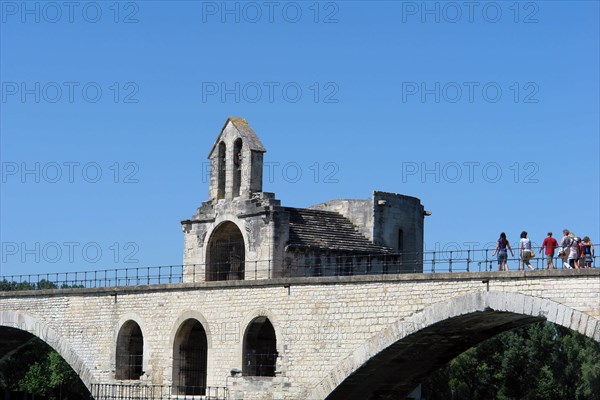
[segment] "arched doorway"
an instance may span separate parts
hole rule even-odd
[[[116,360],[115,379],[124,380],[138,380],[143,373],[143,348],[144,342],[141,329],[135,321],[129,320],[120,328],[117,339],[116,352]]]
[[[195,319],[187,319],[180,327],[175,337],[173,348],[173,379],[174,393],[185,395],[205,395],[207,379],[207,347],[208,349],[207,336],[205,330],[201,323]]]
[[[277,355],[275,330],[268,318],[262,316],[254,319],[247,328],[244,336],[243,349],[243,374],[247,376],[256,376],[275,377]]]
[[[208,263],[206,273],[206,281],[232,280],[244,280],[245,254],[245,246],[242,234],[237,225],[232,222],[227,221],[218,226],[212,234],[208,244],[207,255]]]

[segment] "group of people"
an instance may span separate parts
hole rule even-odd
[[[589,237],[585,236],[582,240],[567,229],[564,229],[562,238],[559,245],[557,240],[552,236],[552,232],[548,232],[547,236],[544,240],[539,250],[540,255],[544,251],[546,262],[546,269],[556,269],[554,263],[555,251],[558,250],[558,257],[562,262],[562,269],[592,268],[594,257],[594,247]],[[519,270],[524,270],[526,267],[532,270],[535,268],[531,265],[531,259],[535,256],[535,252],[532,247],[531,241],[527,236],[527,232],[523,231],[520,236],[519,247]],[[498,271],[509,270],[508,263],[508,250],[514,258],[514,253],[504,232],[502,232],[496,244],[493,256],[497,255],[498,267]]]

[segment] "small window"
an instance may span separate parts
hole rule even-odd
[[[226,179],[226,146],[224,142],[220,142],[218,150],[218,163],[217,167],[218,175],[218,188],[217,199],[223,199],[225,195]]]
[[[277,355],[276,344],[276,337],[274,329],[268,318],[264,317],[256,317],[250,324],[247,329],[244,337],[243,374],[247,376],[256,376],[275,377]]]
[[[139,326],[135,321],[129,320],[121,328],[117,337],[116,362],[115,379],[126,380],[139,380],[143,372],[143,336]]]
[[[234,143],[233,154],[233,164],[234,168],[233,175],[233,196],[236,197],[240,195],[240,191],[242,171],[242,140],[238,138]]]

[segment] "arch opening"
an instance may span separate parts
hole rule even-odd
[[[318,397],[330,400],[343,399],[381,399],[405,396],[428,375],[465,351],[485,340],[504,332],[537,322],[548,321],[572,330],[600,342],[600,323],[594,318],[585,313],[548,299],[534,297],[514,292],[497,292],[492,291],[465,294],[434,304],[407,318],[398,320],[370,339],[345,358],[316,385],[309,397]]]
[[[182,395],[205,395],[206,391],[207,377],[207,361],[208,345],[206,331],[200,322],[195,319],[188,319],[182,323],[175,337],[173,348],[173,375],[172,380],[174,388],[174,393]]]
[[[118,333],[116,351],[116,358],[115,379],[122,380],[139,380],[143,373],[143,352],[144,340],[140,326],[134,320],[129,320],[123,324]]]
[[[69,347],[59,345],[65,342],[48,328],[38,325],[39,330],[35,334],[30,332],[29,328],[24,329],[0,324],[0,392],[9,398],[24,398],[25,393],[34,397],[43,396],[61,396],[72,398],[89,398],[90,394],[88,387],[90,380],[89,374],[81,369],[82,365]],[[61,371],[60,375],[55,376],[55,380],[41,379],[41,377],[50,375],[53,371]],[[2,321],[2,313],[0,313],[0,321]],[[20,385],[25,382],[25,386]]]
[[[328,396],[326,400],[354,399],[397,398],[392,396],[405,396],[430,374],[470,348],[485,340],[503,332],[544,320],[544,318],[527,316],[507,312],[483,311],[452,318],[432,325],[403,338],[376,355],[347,378]]]
[[[222,199],[225,197],[226,183],[226,146],[224,142],[220,142],[218,147],[217,176],[218,181],[217,190],[217,199]]]
[[[276,335],[273,326],[267,317],[262,316],[254,319],[247,328],[244,336],[243,349],[243,375],[250,376],[275,377],[276,363],[278,354],[276,346]]]
[[[240,195],[240,191],[242,172],[242,138],[237,138],[234,143],[233,154],[233,197],[237,197]]]
[[[245,245],[243,236],[237,225],[232,222],[228,221],[220,225],[212,234],[209,241],[207,252],[208,267],[206,271],[206,281],[233,280],[243,280],[245,269]]]

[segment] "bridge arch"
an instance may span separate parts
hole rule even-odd
[[[575,331],[600,342],[600,320],[580,311],[548,299],[529,296],[513,292],[496,292],[492,291],[466,294],[432,305],[409,317],[397,321],[370,339],[345,358],[318,383],[307,398],[321,398],[331,400],[350,398],[370,399],[372,395],[395,389],[397,394],[408,392],[428,374],[476,344],[497,334],[538,321],[549,321]],[[403,377],[399,384],[390,385],[385,382],[397,382],[399,374]],[[399,373],[402,363],[407,363],[407,370]],[[425,345],[429,358],[423,354]]]
[[[120,380],[139,380],[144,372],[143,363],[144,359],[143,354],[145,345],[144,336],[140,326],[134,319],[129,319],[121,326],[117,335],[115,350],[115,379]]]
[[[38,338],[46,343],[58,353],[71,367],[79,377],[86,387],[91,391],[91,385],[95,383],[95,379],[88,367],[76,352],[69,341],[46,323],[29,314],[20,311],[8,310],[0,310],[0,331],[4,328],[13,329],[26,332]]]
[[[174,394],[183,395],[204,395],[206,391],[207,383],[210,350],[212,346],[209,326],[205,317],[200,312],[189,310],[179,316],[174,325],[170,338],[170,346],[172,349],[172,375],[171,380],[174,387]]]
[[[277,348],[277,336],[272,323],[267,316],[258,316],[251,321],[246,328],[243,337],[243,374],[247,376],[251,376],[274,377],[275,375],[278,353]]]
[[[239,337],[238,344],[236,348],[236,356],[232,365],[239,366],[242,371],[244,371],[244,376],[248,372],[247,365],[248,358],[246,353],[247,349],[247,336],[254,322],[264,322],[268,321],[272,329],[275,354],[283,354],[283,345],[284,339],[281,319],[274,313],[270,310],[263,308],[255,308],[246,313],[241,321],[238,333]],[[276,358],[273,372],[282,370],[282,362],[280,358]],[[254,373],[247,376],[257,376]]]
[[[133,343],[127,343],[123,340],[132,334],[135,328],[131,323],[135,323],[138,327],[140,332],[136,332],[136,334],[141,333],[142,344],[141,355],[138,352],[138,355],[141,360],[141,371],[144,375],[152,372],[148,369],[152,366],[149,365],[150,347],[147,342],[148,324],[139,314],[132,312],[125,312],[119,319],[114,327],[113,334],[113,351],[111,354],[111,364],[115,366],[115,380],[119,374],[118,372],[119,368],[119,354],[123,354],[123,350],[129,353],[132,349],[127,345],[131,345]]]

